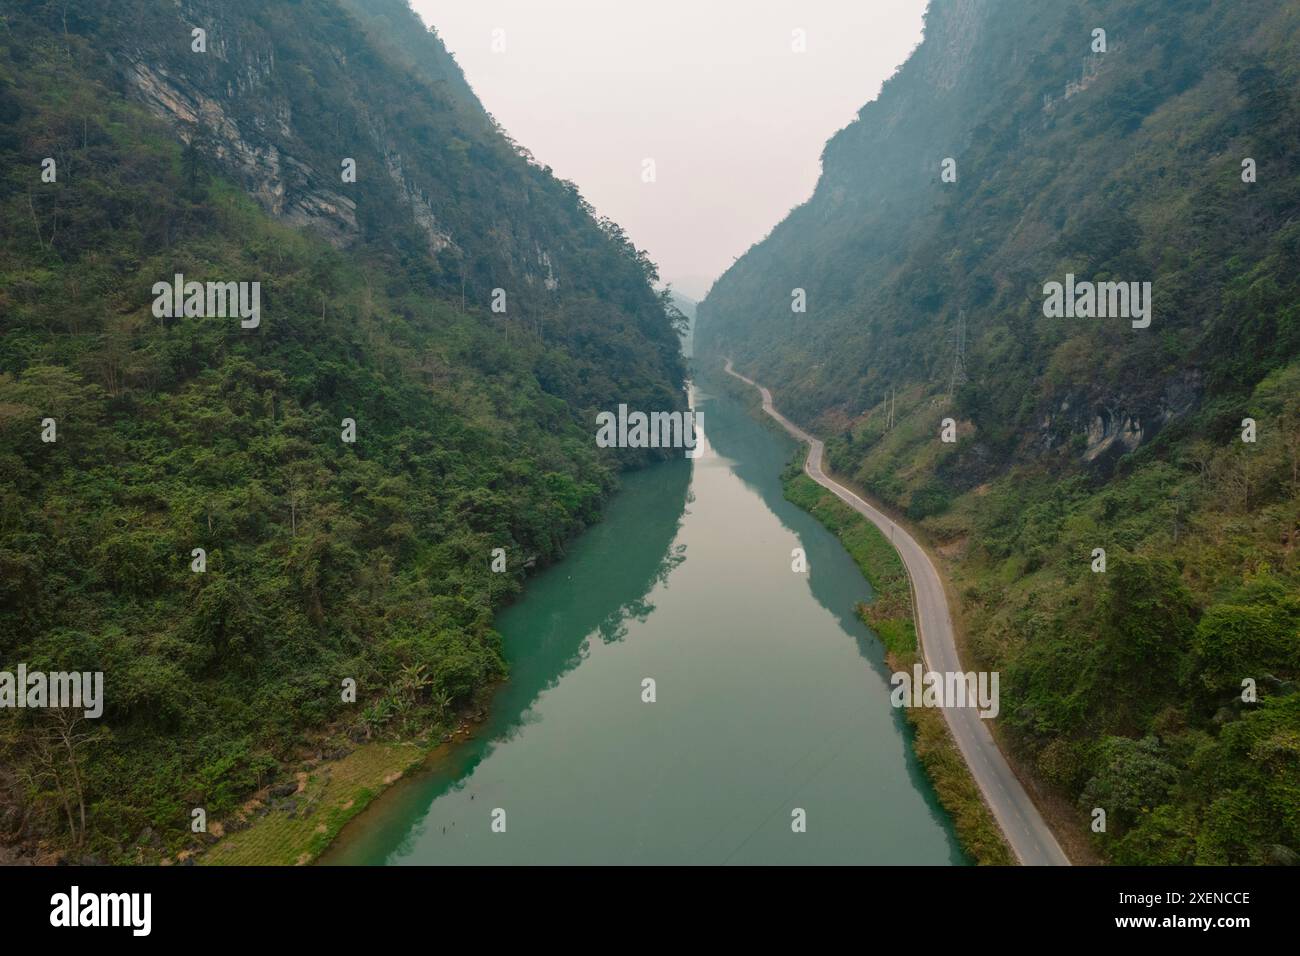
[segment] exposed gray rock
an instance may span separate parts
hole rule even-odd
[[[256,201],[270,213],[294,226],[312,228],[337,248],[344,248],[359,238],[355,201],[343,195],[316,185],[322,178],[312,166],[282,152],[281,148],[266,137],[267,117],[259,115],[253,122],[256,132],[244,131],[220,100],[167,72],[165,68],[137,61],[131,63],[126,76],[139,98],[151,112],[174,127],[180,139],[188,143],[200,129],[216,160],[238,177]],[[270,118],[277,134],[290,136],[288,105],[275,109]]]

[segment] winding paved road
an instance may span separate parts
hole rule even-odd
[[[726,372],[760,390],[764,410],[798,439],[810,445],[804,470],[809,476],[875,524],[889,537],[901,556],[911,579],[922,654],[927,670],[943,672],[963,672],[954,638],[952,623],[941,578],[927,553],[909,534],[876,508],[826,475],[822,467],[824,444],[781,415],[775,408],[769,390],[734,370],[730,359],[726,359]],[[1020,863],[1028,865],[1071,865],[1057,841],[1005,759],[975,707],[943,708],[950,730],[1007,841]]]

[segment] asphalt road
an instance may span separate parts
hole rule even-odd
[[[889,537],[902,558],[911,579],[922,654],[927,670],[944,673],[964,671],[957,651],[951,617],[940,577],[927,552],[902,528],[868,502],[828,477],[822,469],[824,443],[804,431],[775,410],[769,390],[734,370],[728,358],[725,371],[760,390],[764,411],[810,448],[804,472],[879,527]],[[942,709],[950,730],[1008,843],[1018,860],[1024,865],[1071,865],[1056,839],[1003,756],[976,707],[955,707]]]

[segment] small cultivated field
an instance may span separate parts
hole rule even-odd
[[[425,751],[411,743],[375,743],[363,745],[341,759],[323,764],[299,776],[299,792],[286,798],[254,801],[245,808],[251,821],[248,827],[228,834],[195,861],[201,865],[306,865],[322,853],[347,821],[363,809],[375,796],[421,761]]]

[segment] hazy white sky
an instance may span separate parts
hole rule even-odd
[[[813,191],[820,169],[820,152],[830,135],[847,124],[919,42],[925,0],[412,0],[412,6],[442,36],[485,106],[519,143],[563,178],[573,180],[599,213],[618,221],[637,245],[648,250],[665,280],[697,298],[712,280]],[[656,182],[643,183],[643,159],[655,161]],[[806,53],[793,52],[796,30],[805,31]],[[504,51],[493,51],[494,36],[504,40]]]

